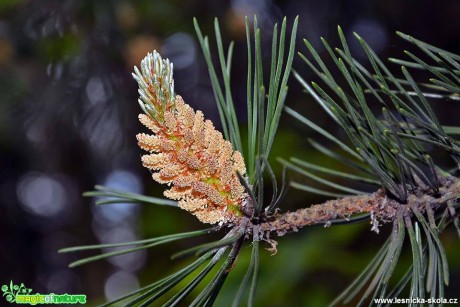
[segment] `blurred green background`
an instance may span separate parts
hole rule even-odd
[[[353,31],[360,33],[382,58],[403,56],[402,50],[407,47],[393,32],[399,30],[452,52],[460,53],[460,2],[455,0],[435,1],[398,0],[376,1],[290,0],[286,1],[252,0],[217,1],[213,0],[186,1],[182,0],[124,1],[43,0],[39,1],[1,0],[0,6],[0,237],[2,248],[0,255],[0,283],[21,282],[39,293],[84,293],[92,305],[114,298],[130,290],[153,281],[182,266],[188,259],[170,261],[169,256],[179,249],[203,242],[201,238],[123,256],[73,269],[66,267],[77,255],[56,253],[59,248],[76,245],[126,241],[203,228],[191,214],[171,208],[122,204],[95,208],[93,199],[82,198],[81,194],[99,184],[159,197],[163,189],[151,180],[149,172],[140,163],[141,150],[136,145],[135,135],[144,130],[137,121],[137,87],[131,76],[132,69],[151,49],[157,49],[174,63],[175,89],[194,109],[201,109],[218,127],[218,117],[206,68],[193,29],[192,18],[197,17],[203,31],[211,36],[214,16],[220,19],[225,42],[236,41],[232,81],[238,111],[244,125],[246,85],[246,60],[244,16],[257,14],[263,31],[264,50],[269,50],[272,26],[287,15],[289,24],[299,15],[298,50],[306,51],[300,38],[308,38],[321,54],[326,55],[319,39],[322,35],[334,46],[338,44],[336,28],[339,23],[349,38],[352,53],[366,65],[365,55],[352,38]],[[261,253],[260,281],[256,301],[256,306],[325,306],[365,267],[384,240],[388,230],[384,226],[380,235],[371,232],[367,222],[357,225],[326,228],[314,227],[278,239],[278,254],[271,256],[268,251]],[[307,137],[318,136],[284,115],[271,159],[278,177],[282,169],[274,158],[296,156],[316,162],[331,163],[307,145]],[[326,115],[304,92],[292,77],[287,104],[339,136],[344,136],[328,119]],[[452,276],[446,297],[458,297],[460,292],[460,252],[457,235],[451,229],[442,236],[448,252]],[[217,304],[224,307],[229,304],[247,267],[250,248],[245,246]],[[316,196],[291,189],[281,209],[290,210],[325,200]],[[445,124],[458,123],[458,116],[446,107],[453,102],[437,101],[434,107]],[[306,79],[314,77],[296,57],[294,67]],[[410,259],[407,252],[403,257],[401,272]]]

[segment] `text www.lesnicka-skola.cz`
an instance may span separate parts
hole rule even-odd
[[[399,298],[395,297],[397,298],[386,299],[380,298],[378,299],[374,299],[374,303],[379,304],[458,304],[459,302],[458,298],[449,298],[451,299],[443,298],[416,298],[418,297],[412,298]]]

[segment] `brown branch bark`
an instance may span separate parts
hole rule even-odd
[[[280,213],[275,214],[259,224],[249,224],[255,239],[270,240],[270,234],[281,236],[288,232],[296,231],[300,228],[307,226],[324,223],[340,218],[347,218],[355,214],[364,213],[371,213],[372,230],[378,232],[379,223],[385,223],[390,222],[396,219],[398,210],[402,208],[405,215],[412,216],[412,210],[415,209],[422,213],[428,212],[431,216],[440,206],[445,205],[448,200],[460,197],[460,181],[458,178],[448,177],[443,180],[439,195],[433,195],[428,192],[421,189],[413,192],[408,196],[407,203],[401,203],[396,200],[389,197],[382,188],[372,194],[351,196],[329,201],[292,212]]]

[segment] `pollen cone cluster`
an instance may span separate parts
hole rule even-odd
[[[140,104],[145,113],[138,116],[141,123],[152,131],[153,135],[141,133],[137,135],[139,146],[150,153],[143,156],[142,161],[144,166],[153,172],[152,176],[155,181],[172,187],[163,193],[168,198],[177,200],[179,207],[193,213],[202,223],[229,223],[233,222],[242,216],[242,204],[247,195],[237,176],[237,172],[244,175],[246,171],[244,161],[240,152],[232,150],[232,144],[225,140],[220,132],[215,129],[211,121],[205,120],[202,111],[195,111],[173,92],[172,65],[168,60],[163,60],[156,51],[145,58],[141,64],[141,72],[136,67],[133,76],[139,84]]]

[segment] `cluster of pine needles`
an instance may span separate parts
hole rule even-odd
[[[346,223],[370,221],[375,232],[388,223],[392,229],[388,238],[374,258],[359,276],[332,304],[355,302],[361,304],[371,303],[373,298],[392,298],[408,289],[408,297],[444,297],[444,290],[449,281],[449,267],[440,234],[452,224],[460,236],[458,209],[460,194],[460,141],[454,138],[460,134],[460,127],[442,126],[431,105],[445,99],[454,102],[460,99],[460,56],[440,49],[402,33],[397,34],[412,45],[419,55],[406,51],[406,60],[390,59],[391,64],[400,65],[401,73],[394,74],[387,65],[357,33],[356,38],[367,56],[369,65],[363,65],[353,58],[342,30],[338,29],[341,47],[333,48],[322,38],[322,43],[334,65],[330,68],[309,41],[304,40],[306,54],[298,53],[306,65],[293,72],[296,79],[341,129],[349,141],[343,141],[301,114],[309,112],[284,106],[288,89],[287,85],[295,52],[297,18],[294,22],[288,42],[286,20],[282,22],[280,29],[274,25],[269,78],[264,81],[260,28],[255,17],[252,24],[246,18],[247,50],[247,89],[248,141],[245,146],[242,141],[230,83],[233,49],[233,43],[224,51],[218,20],[214,25],[219,67],[214,66],[208,37],[204,37],[195,19],[195,28],[208,68],[222,124],[224,139],[230,142],[235,152],[241,153],[246,164],[245,173],[235,173],[244,191],[239,209],[232,217],[205,229],[130,242],[64,248],[60,252],[116,249],[73,262],[71,267],[176,241],[217,232],[224,233],[222,238],[176,253],[173,258],[194,255],[198,258],[178,271],[104,305],[122,302],[127,306],[147,306],[168,294],[165,306],[175,306],[185,301],[191,306],[211,306],[215,301],[245,242],[249,241],[252,246],[250,262],[231,306],[239,306],[246,297],[249,307],[254,304],[259,268],[260,241],[268,241],[274,253],[277,245],[273,238],[309,225]],[[327,146],[309,138],[310,144],[324,155],[354,168],[354,172],[346,172],[309,162],[307,157],[279,158],[286,171],[301,174],[305,180],[287,182],[284,174],[278,183],[268,159],[283,110],[332,144]],[[97,185],[95,190],[84,195],[97,198],[97,205],[116,203],[147,203],[177,207],[177,201],[124,192]],[[281,206],[287,185],[306,192],[331,197],[330,201],[289,212],[283,212]],[[412,254],[412,263],[400,281],[391,280],[407,244]],[[412,76],[416,69],[431,75],[428,83],[416,82]],[[302,78],[302,71],[307,69],[315,73],[320,81],[309,83]],[[156,112],[143,97],[141,106],[147,115]],[[270,200],[264,199],[265,184],[274,192]],[[167,86],[165,97],[175,96],[174,89]],[[197,287],[202,290],[193,298],[188,297]],[[347,186],[334,181],[334,177],[346,180]],[[189,189],[187,195],[203,197]],[[139,72],[138,82],[146,76]],[[367,187],[364,191],[358,190],[356,186]],[[164,78],[172,77],[172,70]]]

